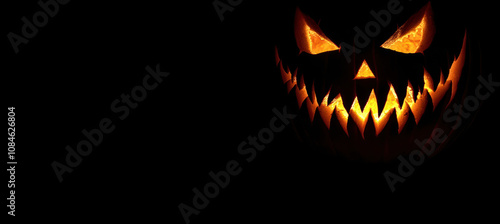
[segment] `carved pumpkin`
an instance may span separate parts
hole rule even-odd
[[[276,63],[287,91],[296,98],[299,109],[306,108],[310,125],[304,128],[308,132],[305,136],[314,136],[321,144],[343,154],[376,160],[390,160],[405,151],[398,148],[410,148],[415,138],[429,136],[432,127],[436,125],[439,116],[455,97],[465,61],[467,35],[465,29],[461,38],[461,46],[451,62],[444,66],[436,61],[436,50],[426,52],[433,44],[434,37],[439,34],[434,23],[433,10],[429,2],[406,20],[404,24],[396,28],[393,34],[381,44],[360,50],[351,45],[332,41],[322,30],[319,24],[297,6],[294,18],[294,37],[298,54],[284,61],[281,48],[275,47]],[[375,44],[371,37],[377,34],[368,27],[363,34],[365,39]],[[426,125],[420,126],[422,118],[426,118]],[[282,52],[294,52],[288,49]]]

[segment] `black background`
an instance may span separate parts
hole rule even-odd
[[[275,64],[274,47],[285,22],[292,22],[296,3],[291,1],[244,1],[231,12],[226,12],[224,21],[220,21],[211,1],[187,2],[101,2],[73,1],[60,7],[58,14],[15,54],[6,36],[10,32],[20,34],[22,16],[30,17],[40,9],[36,1],[7,1],[2,11],[4,17],[3,45],[7,106],[16,106],[16,149],[18,164],[16,174],[16,219],[35,217],[57,221],[106,218],[120,220],[132,217],[176,223],[185,223],[177,206],[181,203],[192,205],[192,188],[202,189],[210,179],[208,172],[223,170],[227,161],[235,159],[242,163],[242,173],[231,179],[229,186],[221,191],[200,214],[191,216],[192,223],[257,223],[271,221],[282,223],[300,219],[325,222],[346,219],[394,219],[394,215],[403,214],[408,218],[446,213],[477,216],[492,216],[498,199],[497,168],[499,118],[496,111],[499,93],[493,94],[467,122],[458,137],[447,145],[444,151],[423,165],[392,194],[386,183],[380,166],[336,158],[308,149],[307,144],[299,141],[291,125],[275,136],[274,141],[250,163],[243,162],[245,158],[237,153],[238,144],[268,125],[273,108],[280,109],[286,105],[289,110],[297,112],[296,103],[289,100]],[[468,58],[473,76],[493,74],[494,80],[499,80],[495,66],[497,50],[495,4],[477,1],[441,1],[432,5],[457,18],[470,34],[470,49],[474,56]],[[66,145],[74,146],[83,139],[82,130],[97,128],[100,120],[110,117],[116,127],[71,174],[65,174],[63,183],[59,183],[50,164],[54,161],[64,162]],[[147,66],[156,67],[171,74],[124,120],[120,121],[110,109],[111,102],[141,83]],[[349,8],[335,1],[321,6],[346,17],[347,28],[365,24],[369,18],[355,16],[369,11],[373,7],[359,3]],[[384,8],[387,1],[379,1],[375,10]],[[394,172],[397,166],[387,166]]]

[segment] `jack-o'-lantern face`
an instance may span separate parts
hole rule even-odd
[[[371,131],[370,136],[378,137],[384,130],[392,118],[397,124],[397,132],[390,134],[397,135],[407,128],[418,128],[419,122],[425,113],[434,113],[441,101],[447,106],[455,96],[465,60],[466,42],[465,30],[459,55],[455,56],[449,67],[428,70],[432,65],[425,57],[426,51],[432,44],[436,31],[431,4],[429,2],[409,18],[384,42],[367,53],[361,53],[360,47],[364,47],[376,33],[390,18],[390,10],[373,14],[374,19],[364,30],[357,28],[353,46],[345,43],[335,43],[331,39],[312,18],[304,13],[297,7],[294,20],[294,36],[299,53],[295,64],[291,65],[284,62],[277,46],[275,50],[277,64],[287,91],[295,95],[299,108],[306,107],[310,121],[322,122],[326,128],[341,127],[348,139],[354,131],[360,137],[358,141],[365,141],[366,132]],[[406,127],[409,119],[416,125]],[[348,127],[354,123],[357,130]],[[365,130],[367,125],[372,126],[371,130]]]

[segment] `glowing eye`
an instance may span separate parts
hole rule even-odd
[[[306,52],[313,55],[322,53],[330,51],[339,50],[340,48],[336,45],[326,36],[315,22],[311,18],[304,14],[297,8],[295,16],[295,28],[294,28],[297,45],[301,52]]]
[[[381,45],[381,47],[402,53],[421,53],[429,47],[432,42],[435,33],[435,29],[432,17],[432,11],[430,3],[423,7],[423,8],[413,15],[400,27],[397,30],[386,42]]]

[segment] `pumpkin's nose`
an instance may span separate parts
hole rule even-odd
[[[366,61],[367,60],[364,60],[357,73],[353,80],[366,79],[372,79],[376,78],[375,76],[369,67]]]

